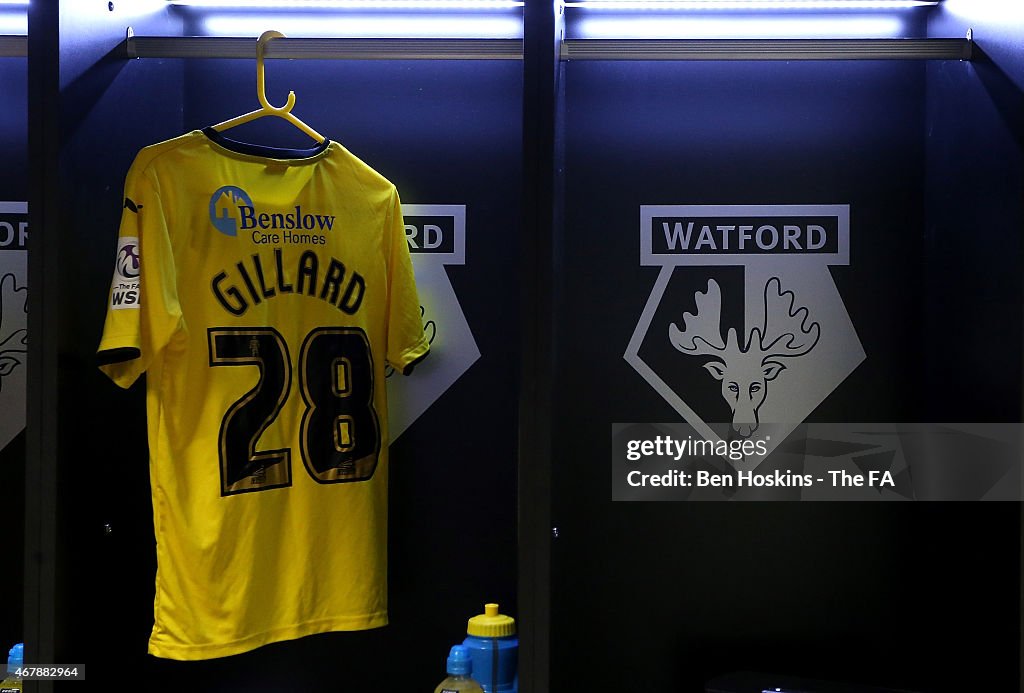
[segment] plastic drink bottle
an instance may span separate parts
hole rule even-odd
[[[470,675],[472,661],[466,648],[461,645],[456,645],[451,648],[447,661],[447,671],[448,675],[435,689],[435,693],[483,693],[483,689]]]
[[[10,648],[7,666],[7,676],[0,684],[0,693],[20,693],[22,690],[22,678],[14,673],[23,666],[24,660],[24,647],[23,643],[19,643]]]
[[[518,693],[518,678],[517,674],[518,650],[515,621],[512,617],[499,613],[499,604],[489,602],[485,607],[485,613],[474,616],[468,620],[467,635],[462,644],[469,650],[473,663],[472,670],[474,678],[480,683],[486,693]]]

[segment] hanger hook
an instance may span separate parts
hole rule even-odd
[[[257,41],[257,96],[261,105],[267,110],[282,114],[290,112],[294,106],[296,98],[293,90],[289,92],[286,104],[281,107],[276,107],[270,104],[266,95],[264,56],[265,45],[274,38],[285,38],[284,34],[275,30],[267,30],[262,33]]]

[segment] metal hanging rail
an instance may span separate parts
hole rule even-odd
[[[735,60],[971,60],[973,56],[973,39],[878,39],[568,39],[561,42],[560,59],[564,61],[583,60],[701,60],[712,61]],[[518,39],[281,38],[267,46],[266,58],[370,60],[404,59],[409,60],[523,60],[523,41]],[[161,37],[129,36],[122,44],[123,54],[130,58],[254,58],[256,45],[251,38],[219,37]],[[27,37],[0,37],[0,55],[26,55]]]
[[[559,57],[564,61],[579,60],[825,60],[971,60],[973,52],[973,39],[878,39],[582,39],[563,40]]]
[[[27,57],[28,51],[28,41],[27,36],[21,35],[0,35],[0,57]]]
[[[523,60],[523,41],[519,39],[439,39],[429,38],[407,39],[377,38],[280,38],[268,43],[265,58],[312,59],[380,60],[396,59],[409,60]],[[219,37],[161,37],[129,36],[122,44],[125,57],[133,58],[255,58],[256,42],[251,38]]]

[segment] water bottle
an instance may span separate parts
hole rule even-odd
[[[469,674],[472,663],[469,653],[463,645],[456,645],[451,648],[448,658],[446,670],[448,675],[435,689],[435,693],[483,693],[483,689]]]
[[[19,643],[10,648],[7,664],[7,676],[0,684],[0,693],[20,693],[22,690],[22,678],[14,673],[19,669],[23,667],[24,661],[24,647],[23,643]]]
[[[517,665],[518,661],[518,641],[516,635],[515,619],[499,613],[499,604],[489,603],[484,606],[484,613],[472,617],[468,620],[467,635],[463,642],[472,659],[472,675],[481,685],[486,693],[518,693]]]

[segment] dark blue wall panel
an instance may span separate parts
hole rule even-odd
[[[504,613],[516,615],[516,439],[518,283],[517,266],[520,189],[522,68],[519,62],[381,62],[272,60],[267,63],[267,90],[273,103],[284,103],[289,88],[297,92],[296,116],[342,144],[397,185],[404,204],[466,204],[466,264],[445,268],[482,356],[392,447],[390,497],[390,625],[374,632],[325,634],[271,645],[234,657],[191,664],[158,660],[144,654],[151,626],[155,558],[146,456],[143,390],[119,391],[92,370],[90,354],[102,329],[101,301],[73,319],[83,333],[74,358],[93,410],[120,412],[117,420],[81,422],[83,446],[101,450],[101,439],[122,435],[122,454],[101,462],[93,511],[107,573],[100,586],[102,608],[117,609],[99,628],[122,654],[116,661],[147,679],[147,690],[179,690],[204,682],[204,690],[331,691],[373,686],[381,690],[408,690],[433,685],[443,677],[448,648],[465,637],[466,619],[496,600]],[[69,178],[78,182],[75,202],[96,212],[88,228],[97,248],[78,248],[88,259],[90,294],[103,296],[120,206],[121,185],[132,156],[142,146],[257,108],[254,60],[189,60],[142,60],[110,65],[106,86],[84,110],[68,156]],[[232,138],[266,144],[305,146],[310,140],[282,120],[266,119],[229,131]],[[117,104],[133,103],[128,120],[114,113]],[[95,634],[98,618],[81,619]],[[115,529],[107,536],[101,529],[108,522]],[[386,666],[397,657],[403,666]]]
[[[560,237],[557,417],[553,470],[554,522],[561,531],[553,549],[553,690],[631,690],[640,679],[646,689],[691,691],[726,671],[753,670],[937,691],[957,690],[974,682],[979,660],[988,663],[984,680],[1004,690],[1017,688],[1018,511],[1012,503],[953,507],[940,504],[612,502],[606,464],[612,423],[680,421],[680,417],[622,358],[659,270],[639,266],[639,206],[645,204],[850,204],[851,264],[830,269],[868,358],[812,412],[809,421],[934,421],[970,415],[963,406],[950,418],[932,419],[932,403],[945,397],[945,381],[970,379],[973,364],[950,360],[937,372],[921,356],[950,332],[925,321],[933,301],[927,280],[935,263],[951,263],[960,251],[929,247],[928,230],[926,68],[921,62],[836,62],[813,63],[569,63],[565,68],[565,227]],[[1012,367],[1004,389],[986,382],[980,420],[1013,421],[1019,414],[1019,382]],[[960,341],[979,349],[988,323],[958,312]],[[1006,368],[1019,353],[1012,342],[991,348],[997,363]],[[1019,283],[1019,263],[1012,257],[1000,261],[1000,279]],[[714,407],[718,388],[699,392],[696,378],[686,395]],[[702,274],[697,285],[715,275],[724,285],[739,267]],[[989,190],[1003,206],[1016,200],[1003,185]],[[1018,312],[1001,328],[1013,335],[1020,327]],[[973,632],[970,642],[947,637],[950,632]]]
[[[936,338],[927,351],[930,372],[940,374],[945,393],[932,401],[934,420],[1019,421],[1024,337],[1021,306],[1024,299],[1024,140],[1024,10],[1018,4],[991,0],[970,3],[959,0],[948,2],[929,27],[935,36],[962,36],[972,27],[978,55],[970,62],[940,62],[928,66],[928,113],[927,152],[928,212],[927,241],[932,261],[928,268],[929,301],[927,319]],[[1006,398],[1017,397],[1017,406],[1007,406]],[[949,364],[971,364],[968,369]]]
[[[3,553],[11,558],[6,566],[0,570],[0,594],[4,595],[5,604],[0,609],[0,652],[4,652],[12,645],[23,640],[21,599],[23,588],[22,562],[16,558],[23,554],[24,542],[25,437],[22,433],[0,451],[0,489],[4,499],[0,506],[0,523],[7,546]],[[27,61],[22,58],[0,58],[0,200],[25,202],[28,198],[27,91]]]
[[[28,160],[27,131],[27,60],[23,58],[0,58],[0,93],[3,99],[0,109],[0,151],[3,155],[3,165],[0,169],[0,199],[7,200],[26,201],[28,194],[27,174]]]
[[[44,595],[56,613],[54,658],[60,662],[86,662],[92,675],[102,678],[114,671],[109,652],[116,652],[124,670],[138,671],[152,619],[152,572],[145,571],[146,559],[153,551],[149,489],[143,389],[138,384],[128,394],[112,384],[96,367],[95,353],[101,333],[120,217],[125,173],[140,147],[175,134],[181,127],[182,69],[162,62],[128,61],[115,52],[130,25],[143,34],[174,34],[177,30],[166,14],[124,3],[60,3],[60,34],[52,44],[60,59],[60,100],[48,107],[59,109],[59,133],[45,133],[59,139],[59,178],[50,182],[46,195],[57,204],[40,246],[45,254],[46,277],[37,276],[35,281],[55,283],[54,304],[46,307],[58,328],[50,336],[56,343],[56,364],[40,358],[39,372],[56,372],[58,411],[47,414],[55,417],[57,460],[37,460],[40,465],[56,464],[57,556],[47,557],[56,567],[56,595]]]

